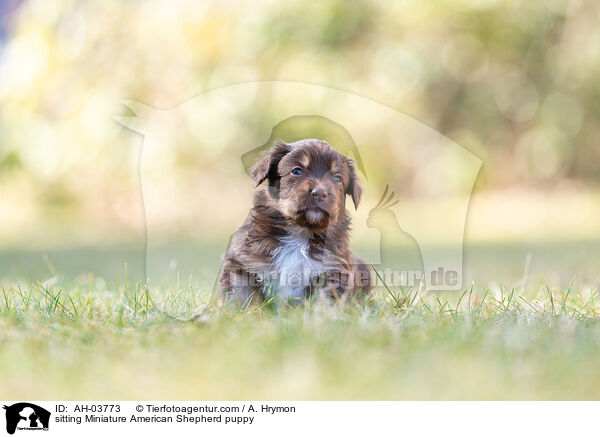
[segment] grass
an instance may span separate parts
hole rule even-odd
[[[328,303],[312,300],[302,306],[260,307],[239,311],[216,306],[201,289],[154,289],[125,281],[112,287],[90,276],[89,280],[71,284],[5,283],[0,293],[0,384],[4,399],[447,399],[596,399],[600,397],[600,301],[597,291],[572,285],[566,289],[550,289],[541,285],[528,285],[518,289],[496,288],[447,294],[417,293],[409,289],[385,289],[362,302]]]

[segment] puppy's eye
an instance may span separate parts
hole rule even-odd
[[[300,167],[296,167],[292,169],[291,174],[298,176],[302,175],[303,173],[303,169]]]
[[[335,182],[340,183],[342,182],[342,178],[341,175],[337,174],[335,175],[334,175],[333,179]]]

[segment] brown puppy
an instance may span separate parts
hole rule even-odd
[[[349,194],[357,208],[361,197],[361,189],[352,161],[339,153],[326,142],[314,139],[308,139],[289,144],[278,142],[250,171],[256,187],[267,181],[266,186],[255,193],[253,206],[245,222],[234,236],[225,257],[218,282],[227,299],[243,306],[271,297],[287,299],[301,299],[317,291],[336,296],[346,296],[370,290],[369,270],[367,265],[351,253],[349,242],[350,219],[345,209],[345,197]]]

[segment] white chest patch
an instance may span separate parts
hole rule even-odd
[[[305,289],[309,284],[311,279],[323,273],[324,271],[323,265],[309,256],[309,243],[308,238],[305,232],[300,231],[280,239],[282,244],[278,250],[273,254],[273,266],[275,275],[277,279],[273,285],[272,290],[278,298],[299,298],[304,297]]]

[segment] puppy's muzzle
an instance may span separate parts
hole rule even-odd
[[[327,223],[329,220],[329,213],[321,208],[310,208],[303,211],[303,214],[307,221],[314,224],[319,223]]]
[[[321,188],[315,188],[311,190],[311,197],[318,203],[324,201],[328,196],[328,192],[325,190]]]

